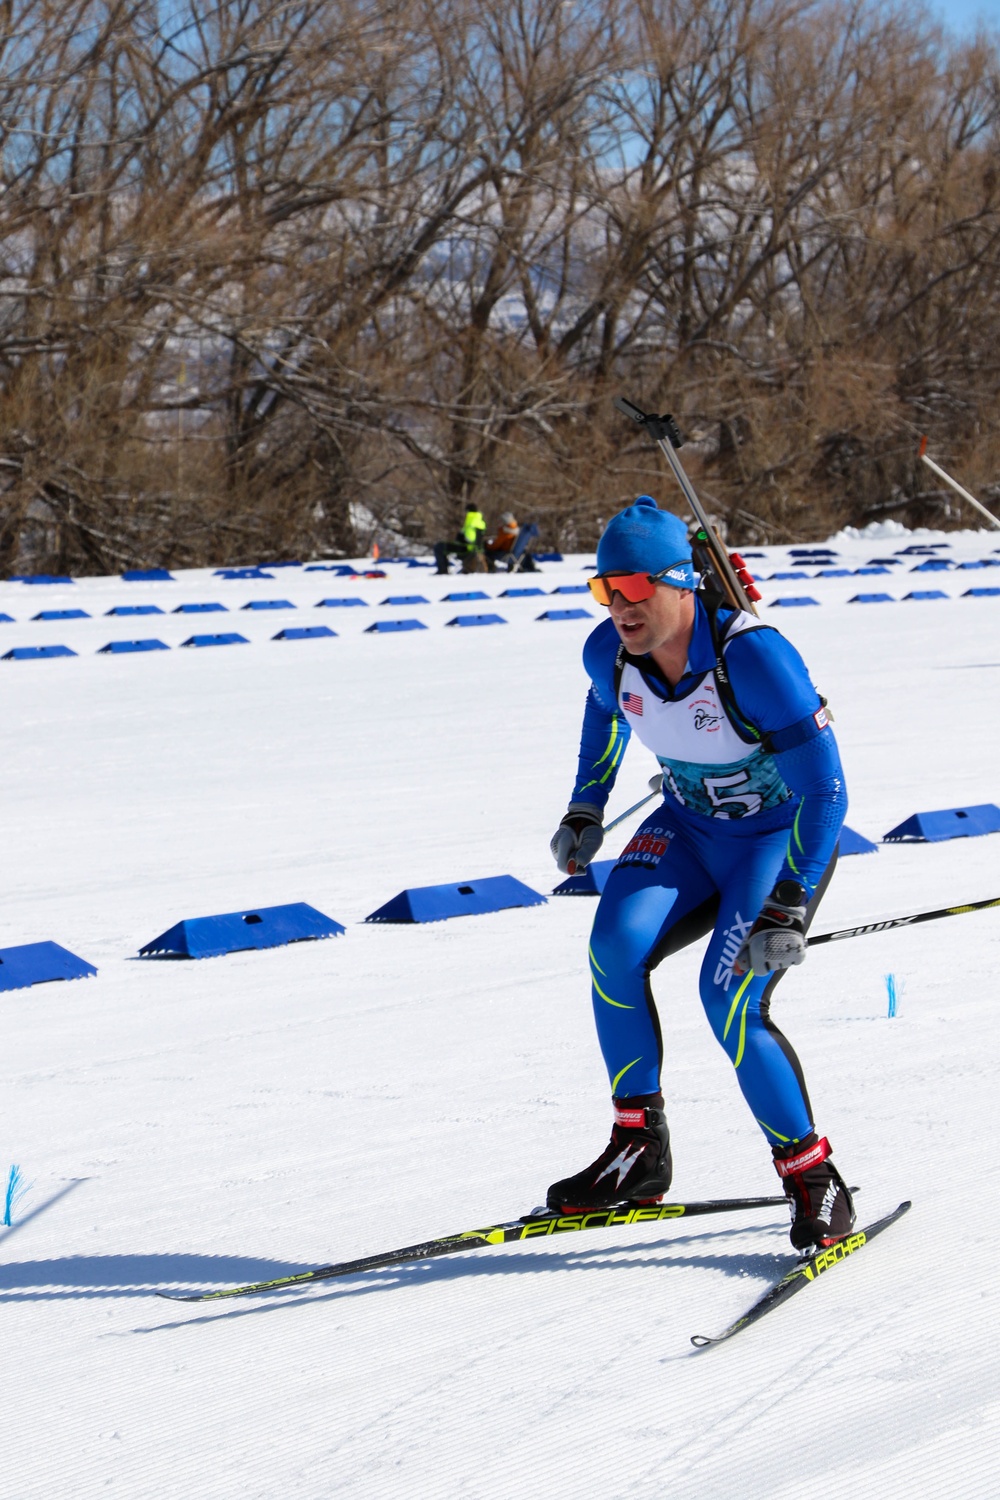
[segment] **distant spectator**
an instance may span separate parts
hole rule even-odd
[[[489,571],[495,571],[497,562],[504,559],[509,559],[521,529],[513,513],[508,511],[501,515],[500,524],[494,537],[485,542],[485,554]]]
[[[529,550],[532,542],[538,537],[539,529],[536,524],[520,525],[512,512],[504,512],[501,517],[496,536],[485,543],[485,555],[489,571],[493,572],[505,560],[507,571],[512,572],[520,569],[526,572],[537,571]]]
[[[486,523],[480,511],[474,508],[468,508],[462,526],[453,541],[436,543],[433,550],[438,574],[448,574],[450,557],[457,556],[462,560],[462,572],[485,571],[487,567],[485,555],[485,543]]]

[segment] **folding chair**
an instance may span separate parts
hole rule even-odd
[[[518,535],[509,555],[508,566],[508,572],[512,573],[517,572],[528,553],[531,543],[539,537],[539,527],[534,522],[521,526]]]

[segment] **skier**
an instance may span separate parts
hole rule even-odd
[[[591,592],[611,613],[588,637],[583,657],[591,682],[585,708],[578,773],[569,807],[550,845],[561,871],[586,869],[602,845],[603,810],[632,731],[657,757],[663,770],[663,802],[644,821],[609,875],[594,921],[589,953],[596,1029],[611,1083],[614,1123],[609,1146],[589,1167],[549,1188],[548,1206],[562,1212],[661,1199],[671,1185],[672,1161],[661,1083],[662,1039],[648,976],[662,960],[707,932],[712,933],[701,970],[700,995],[714,1034],[733,1063],[740,1088],[770,1147],[792,1211],[791,1242],[801,1251],[846,1237],[855,1222],[852,1199],[830,1156],[829,1142],[817,1134],[799,1060],[769,1014],[772,992],[785,969],[805,959],[806,932],[834,868],[847,799],[836,742],[821,701],[796,650],[776,631],[695,591],[692,553],[684,523],[645,495],[611,519],[600,541]]]

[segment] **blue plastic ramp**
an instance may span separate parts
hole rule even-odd
[[[57,980],[69,980],[96,975],[97,968],[54,942],[44,941],[0,949],[0,990],[11,990]]]
[[[278,632],[272,639],[277,640],[303,640],[336,637],[337,632],[324,625],[306,627],[288,627]]]
[[[195,634],[180,644],[184,647],[193,647],[197,648],[204,647],[223,646],[233,644],[248,644],[247,638],[236,632],[227,632],[214,634]]]
[[[617,861],[612,859],[592,862],[583,873],[570,876],[553,889],[552,895],[576,896],[581,895],[601,895],[609,875]]]
[[[878,845],[844,824],[841,831],[839,842],[839,852],[840,856],[871,853],[878,851]]]
[[[883,836],[883,842],[905,842],[909,841],[934,842],[960,837],[970,837],[1000,832],[1000,808],[992,803],[973,806],[916,813]]]
[[[97,654],[126,654],[170,649],[163,642],[155,638],[145,638],[147,639],[113,641],[100,648]]]
[[[512,908],[545,904],[545,897],[509,874],[447,885],[435,885],[404,890],[366,918],[366,922],[409,923],[425,923],[467,915],[487,913]]]
[[[402,620],[382,620],[366,628],[365,633],[394,633],[417,630],[424,630],[428,627],[418,620],[412,619]]]
[[[483,626],[507,623],[505,619],[496,613],[483,613],[457,616],[447,622],[448,626],[466,627],[473,626]]]
[[[74,657],[78,654],[64,645],[55,644],[39,647],[23,647],[13,648],[3,655],[2,660],[32,660],[56,657]]]
[[[262,949],[342,934],[346,928],[306,903],[292,903],[268,908],[260,908],[182,921],[141,948],[140,955],[203,958],[252,949]]]

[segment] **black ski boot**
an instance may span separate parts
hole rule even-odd
[[[613,1100],[615,1119],[610,1142],[598,1159],[582,1172],[554,1184],[548,1189],[547,1204],[552,1211],[568,1213],[609,1207],[622,1202],[651,1203],[660,1201],[669,1188],[672,1175],[672,1162],[662,1094]]]
[[[790,1204],[792,1219],[790,1238],[793,1246],[801,1252],[829,1246],[850,1234],[855,1222],[855,1211],[851,1195],[830,1157],[829,1141],[812,1133],[802,1141],[790,1146],[774,1148],[775,1166]]]

